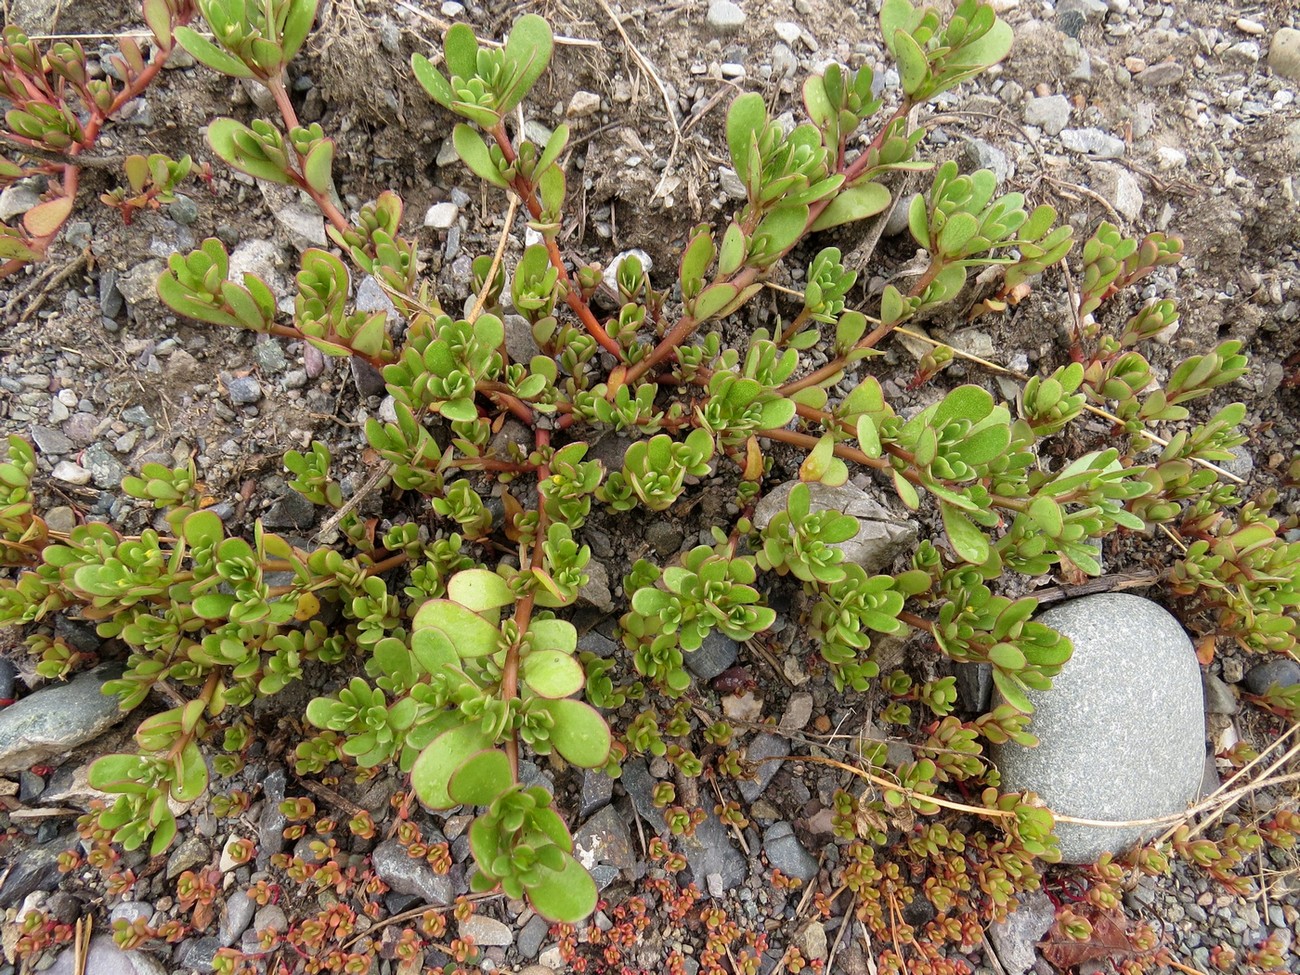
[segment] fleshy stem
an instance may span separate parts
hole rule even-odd
[[[630,367],[624,379],[624,383],[634,383],[648,371],[664,361],[702,324],[689,314],[684,314],[647,357]],[[891,124],[911,111],[912,103],[907,98],[879,130],[870,145],[845,169],[841,160],[838,167],[845,177],[844,187],[848,187],[866,171],[871,150],[880,147]],[[810,205],[808,219],[803,233],[768,266],[773,266],[787,254],[802,239],[835,197],[833,196]],[[739,292],[755,282],[767,269],[747,267],[728,280]],[[612,381],[609,385],[609,395],[613,397],[618,385]]]
[[[298,187],[309,195],[332,225],[341,233],[351,230],[351,225],[331,200],[324,194],[313,188],[302,174],[304,164],[304,157],[295,150],[299,171],[288,173]],[[288,132],[301,126],[282,79],[282,72],[276,76],[266,80],[265,85],[272,95]]]
[[[608,333],[598,320],[572,281],[554,235],[544,234],[544,241],[551,264],[557,271],[565,301],[581,321],[589,334],[621,363],[624,355],[623,349]],[[517,175],[512,182],[512,187],[523,201],[534,219],[540,219],[542,211],[533,183],[522,175]],[[513,165],[518,159],[502,123],[498,123],[490,131],[508,165]]]
[[[544,487],[550,476],[548,465],[544,462],[536,467],[538,499],[538,519],[535,532],[533,550],[529,560],[528,569],[541,568],[544,560],[543,542],[546,532],[546,521]],[[517,645],[512,645],[507,650],[505,662],[502,670],[501,697],[507,705],[518,696],[519,651]],[[520,639],[527,632],[535,602],[535,595],[531,591],[517,602],[514,620]],[[518,781],[519,773],[519,749],[517,735],[511,735],[505,743],[505,751],[510,763],[513,780]],[[543,453],[550,443],[550,430],[539,427],[535,431],[535,444],[539,453]]]

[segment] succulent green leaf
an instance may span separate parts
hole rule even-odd
[[[567,621],[555,619],[533,620],[529,629],[530,640],[535,650],[557,650],[570,655],[575,651],[577,643],[577,632],[574,626]]]
[[[456,97],[446,77],[424,55],[417,53],[412,55],[411,64],[412,70],[417,80],[432,99],[445,108],[450,109]]]
[[[281,167],[269,159],[251,157],[239,144],[240,139],[256,141],[256,136],[250,128],[231,118],[218,118],[209,123],[207,136],[209,143],[215,153],[231,167],[252,177],[280,184],[292,183],[288,173]]]
[[[842,190],[820,214],[810,229],[814,231],[823,230],[846,223],[874,216],[884,211],[891,199],[889,191],[879,183],[869,182]]]
[[[463,658],[473,658],[495,653],[500,647],[500,633],[497,626],[458,603],[443,599],[435,599],[425,603],[416,614],[412,626],[417,633],[428,626],[442,631],[455,647],[457,655]],[[421,657],[421,664],[428,666]]]
[[[692,307],[692,315],[699,322],[705,321],[717,314],[736,298],[738,290],[734,285],[723,282],[711,286],[703,291],[695,301]]]
[[[508,188],[509,184],[492,160],[488,147],[481,136],[465,123],[458,123],[453,130],[453,143],[460,158],[477,176],[503,189]]]
[[[445,64],[451,75],[466,80],[477,76],[477,67],[479,44],[472,28],[464,22],[459,22],[452,25],[447,31],[444,37]]]
[[[563,853],[564,865],[560,871],[543,871],[540,880],[526,887],[529,902],[538,914],[552,921],[566,923],[576,923],[589,915],[595,910],[598,893],[595,883],[591,876],[571,854]]]
[[[585,680],[582,666],[572,656],[559,650],[535,650],[524,657],[521,667],[524,681],[531,690],[540,697],[553,699],[566,698],[580,690]]]
[[[512,779],[509,758],[499,749],[485,749],[473,755],[453,773],[448,783],[448,796],[457,803],[472,806],[487,806],[512,785]]]
[[[510,30],[505,47],[505,57],[515,73],[511,88],[503,93],[499,109],[503,114],[510,111],[528,94],[549,65],[553,50],[553,35],[549,24],[545,19],[535,14],[527,14],[515,21]]]
[[[327,196],[333,192],[332,167],[335,151],[334,140],[323,139],[313,148],[304,161],[304,175],[309,186],[318,193]]]
[[[450,599],[477,613],[498,609],[514,603],[516,598],[503,578],[489,569],[469,569],[457,573],[447,582],[447,594]]]
[[[490,736],[484,733],[477,724],[465,724],[447,731],[435,738],[418,756],[411,769],[412,786],[423,803],[433,809],[445,809],[458,804],[449,794],[448,787],[452,776],[470,756],[495,744]]]
[[[911,98],[925,97],[923,90],[929,71],[929,60],[927,55],[912,35],[900,30],[893,37],[893,53],[898,63],[901,85],[905,95]]]
[[[943,500],[940,505],[944,527],[955,553],[963,560],[975,565],[983,565],[989,558],[990,548],[987,536],[959,509]]]
[[[542,702],[541,706],[550,712],[554,720],[554,726],[551,730],[551,742],[560,755],[571,763],[583,768],[598,768],[603,766],[608,759],[611,743],[610,731],[605,721],[595,709],[580,701],[568,698]]]
[[[216,46],[213,42],[188,26],[177,26],[174,32],[174,37],[184,50],[202,64],[225,75],[236,78],[252,78],[255,74],[244,62]]]
[[[767,124],[766,106],[761,95],[751,92],[737,97],[732,103],[727,115],[726,134],[733,167],[742,183],[748,185],[752,162],[750,158],[751,144],[756,134]]]
[[[319,0],[290,0],[281,35],[281,44],[283,61],[287,65],[301,48],[315,21]]]

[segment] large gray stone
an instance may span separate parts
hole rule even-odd
[[[878,572],[890,565],[902,550],[910,548],[916,542],[917,532],[915,525],[897,516],[869,494],[850,484],[832,487],[819,483],[808,484],[810,495],[810,512],[814,514],[826,510],[838,511],[858,519],[859,529],[855,536],[834,546],[844,551],[844,563],[857,563],[869,574]],[[765,528],[778,513],[786,510],[789,494],[798,481],[792,480],[778,486],[761,499],[755,510],[754,523],[760,529]]]
[[[167,969],[158,960],[142,951],[124,951],[115,944],[111,935],[97,935],[91,939],[84,970],[89,975],[166,975]],[[74,952],[72,947],[64,950],[45,975],[74,975]]]
[[[437,874],[427,860],[414,858],[395,840],[387,840],[379,845],[372,853],[372,863],[376,873],[394,892],[420,897],[428,904],[436,906],[448,906],[456,896],[451,876]]]
[[[748,861],[736,846],[730,829],[710,810],[705,820],[697,828],[693,836],[681,837],[680,846],[698,886],[716,896],[731,892],[745,882],[748,872]]]
[[[1002,773],[1003,791],[1034,791],[1058,814],[1086,819],[1123,822],[1181,813],[1197,796],[1204,765],[1204,711],[1200,673],[1191,642],[1177,621],[1157,604],[1133,595],[1109,593],[1073,600],[1040,615],[1039,620],[1071,638],[1075,652],[1048,690],[1028,693],[1035,710],[1029,730],[1041,740],[1036,749],[1010,744],[995,749],[993,757]],[[1065,863],[1089,863],[1104,852],[1119,852],[1164,827],[1106,827],[1059,823],[1056,829]]]
[[[64,756],[77,747],[97,737],[124,718],[116,697],[101,694],[103,683],[122,675],[121,665],[109,664],[79,676],[69,683],[49,686],[0,711],[0,775],[16,773],[53,758]]]

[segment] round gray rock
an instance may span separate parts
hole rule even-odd
[[[1038,619],[1072,639],[1075,653],[1047,691],[1028,694],[1035,707],[1030,730],[1041,742],[1032,750],[1011,743],[994,750],[993,758],[1001,771],[1003,791],[1034,791],[1058,814],[1103,821],[1132,821],[1180,813],[1197,797],[1205,761],[1203,696],[1199,668],[1191,642],[1175,618],[1154,602],[1131,595],[1110,593],[1073,600],[1042,614]],[[1065,863],[1090,863],[1104,852],[1120,852],[1163,827],[1106,827],[1059,823],[1056,829]]]

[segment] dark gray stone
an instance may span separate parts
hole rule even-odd
[[[1021,896],[1016,910],[1003,922],[992,924],[989,929],[990,940],[1007,975],[1024,975],[1034,967],[1037,956],[1036,944],[1052,925],[1055,917],[1055,907],[1043,891],[1035,891]]]
[[[376,873],[394,892],[422,897],[426,903],[436,906],[445,906],[451,903],[456,895],[450,876],[437,874],[427,860],[412,858],[396,840],[387,840],[379,845],[370,856]]]
[[[786,738],[768,733],[763,733],[756,736],[746,749],[745,756],[747,762],[754,763],[756,778],[743,780],[739,783],[740,792],[747,802],[752,802],[759,797],[779,770],[781,763],[775,760],[765,762],[765,759],[775,759],[790,755],[790,744]]]
[[[0,710],[0,774],[12,774],[66,754],[97,737],[124,717],[116,698],[100,693],[105,681],[120,677],[124,669],[118,664],[106,664],[76,678],[69,683],[50,685]]]
[[[645,537],[647,541],[660,557],[667,557],[677,553],[681,546],[684,536],[680,529],[661,517],[647,527]]]
[[[877,573],[891,564],[900,553],[915,544],[918,530],[914,524],[896,515],[866,492],[850,484],[834,487],[814,482],[808,485],[811,494],[810,513],[828,510],[838,511],[858,519],[859,529],[854,537],[835,545],[844,552],[844,562],[858,564],[869,574]],[[766,527],[777,514],[786,510],[789,493],[799,481],[793,480],[781,484],[762,498],[755,509],[754,523],[760,530]]]
[[[214,971],[213,960],[217,951],[221,948],[217,938],[209,936],[185,940],[176,951],[175,964],[180,968],[203,975]]]
[[[10,869],[0,882],[0,909],[15,907],[34,891],[53,888],[59,883],[58,856],[76,844],[76,834],[70,832],[44,843],[6,851]]]
[[[382,396],[386,391],[386,386],[382,375],[379,370],[367,362],[353,356],[350,360],[350,366],[354,381],[359,393],[363,396]]]
[[[1203,675],[1203,686],[1205,698],[1205,705],[1207,713],[1230,715],[1237,713],[1238,707],[1235,695],[1231,687],[1219,678],[1207,673]]]
[[[697,650],[683,652],[685,666],[699,680],[709,680],[721,674],[736,662],[739,643],[724,634],[715,630],[708,635]]]
[[[536,958],[549,931],[549,922],[541,916],[534,914],[520,930],[516,940],[516,948],[522,957],[529,960]]]
[[[288,528],[302,530],[313,526],[317,518],[317,508],[311,501],[296,492],[292,491],[274,502],[262,518],[265,527],[276,529]]]
[[[263,807],[260,819],[257,863],[259,867],[265,867],[272,856],[283,851],[286,844],[283,832],[287,825],[287,818],[279,808],[284,799],[287,781],[284,769],[275,769],[262,780]]]
[[[228,899],[222,911],[217,936],[222,946],[227,947],[233,945],[247,928],[252,921],[257,908],[256,902],[241,891],[236,891]]]
[[[968,712],[982,714],[988,710],[993,690],[991,665],[986,663],[958,663],[954,670],[959,703],[962,709]]]
[[[634,805],[636,813],[654,830],[662,836],[667,834],[668,830],[661,811],[653,803],[653,790],[657,781],[650,774],[644,759],[633,759],[624,763],[619,781]]]
[[[1035,749],[1009,743],[994,749],[993,756],[1002,773],[1002,791],[1034,791],[1058,814],[1096,820],[1131,821],[1181,813],[1197,796],[1204,765],[1204,709],[1199,668],[1191,642],[1176,620],[1157,604],[1133,595],[1109,593],[1072,600],[1041,615],[1038,620],[1071,638],[1075,652],[1049,690],[1028,692],[1035,709],[1031,729],[1041,742]],[[1151,827],[1093,827],[1059,822],[1056,829],[1065,863],[1090,863],[1104,851],[1118,852],[1159,830]]]
[[[1247,671],[1241,683],[1250,694],[1263,695],[1274,682],[1284,688],[1300,683],[1300,665],[1290,659],[1276,658],[1257,664]]]
[[[288,930],[288,919],[283,909],[275,904],[269,904],[257,910],[253,920],[252,931],[257,932],[268,930],[282,933]]]
[[[91,939],[84,970],[88,975],[167,975],[167,969],[156,959],[143,951],[125,951],[117,947],[111,935],[96,935]],[[52,966],[46,970],[46,975],[74,975],[74,950],[68,947],[61,953]]]
[[[230,377],[225,382],[226,387],[231,403],[237,405],[251,405],[260,401],[264,395],[260,382],[252,376],[243,376],[241,377]]]
[[[748,872],[748,863],[746,858],[734,844],[735,840],[730,828],[724,825],[710,809],[706,818],[697,828],[693,836],[681,838],[681,847],[696,882],[702,890],[715,890],[720,888],[724,893],[732,891],[744,883]]]
[[[584,823],[573,836],[574,855],[583,866],[589,870],[599,863],[605,863],[620,870],[629,869],[635,864],[636,857],[631,845],[627,818],[618,813],[613,806],[607,805]]]
[[[180,844],[173,850],[168,859],[166,873],[167,879],[172,880],[178,877],[184,872],[209,862],[211,858],[211,850],[207,843],[199,836],[191,834],[183,839]]]
[[[766,829],[763,838],[763,848],[770,865],[790,877],[795,877],[806,883],[816,877],[819,867],[818,861],[802,844],[795,835],[789,822],[779,821]]]
[[[95,486],[105,490],[118,488],[126,473],[125,468],[109,451],[103,444],[93,443],[83,452],[83,463],[90,472]]]
[[[74,444],[69,438],[59,431],[51,428],[37,425],[32,427],[31,432],[33,442],[42,453],[48,455],[61,455],[73,450]]]
[[[602,770],[596,769],[583,770],[580,799],[579,818],[585,819],[610,803],[612,797],[614,780]]]

